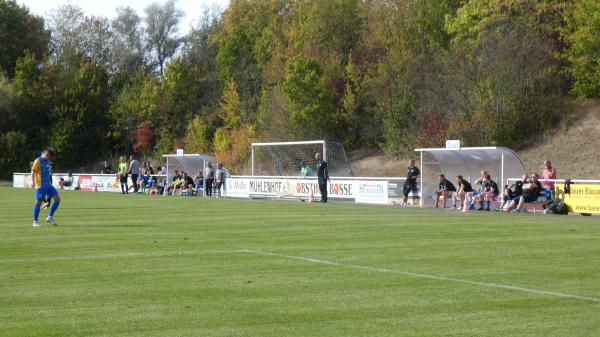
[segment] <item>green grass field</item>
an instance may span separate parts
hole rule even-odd
[[[59,227],[31,228],[32,190],[1,188],[0,193],[0,337],[13,336],[512,336],[600,336],[600,221],[598,217],[461,213],[448,210],[431,210],[332,203],[328,205],[250,200],[211,200],[188,197],[169,198],[72,191],[61,193],[62,203],[56,217]]]

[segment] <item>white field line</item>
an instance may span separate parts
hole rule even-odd
[[[204,251],[180,251],[147,253],[137,252],[109,254],[95,255],[82,255],[47,257],[41,257],[9,259],[0,259],[0,264],[19,263],[33,263],[42,262],[65,261],[92,260],[118,258],[132,258],[139,257],[143,258],[150,257],[166,257],[203,254],[224,253],[231,253],[231,251],[219,251],[217,250],[213,251],[208,250]]]
[[[600,298],[590,297],[563,293],[539,289],[527,288],[518,286],[483,282],[440,276],[418,273],[382,268],[377,268],[359,265],[341,263],[319,259],[299,256],[294,256],[267,252],[245,249],[243,250],[237,250],[237,252],[267,256],[271,256],[297,260],[317,264],[329,265],[333,266],[377,272],[394,274],[407,276],[415,278],[436,280],[450,282],[474,285],[482,287],[518,291],[534,294],[565,298],[569,298],[584,301],[588,301],[600,303]]]

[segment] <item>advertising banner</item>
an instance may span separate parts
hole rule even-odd
[[[249,179],[241,178],[228,178],[226,181],[226,197],[243,198],[249,198],[250,194],[249,193]]]
[[[76,189],[76,188],[87,191],[93,191],[95,185],[98,191],[103,192],[120,192],[120,185],[118,180],[114,174],[90,174],[84,175],[74,174],[74,186],[66,188],[64,189]],[[13,187],[17,187],[26,188],[30,187],[30,174],[20,173],[15,173],[13,176]],[[66,179],[67,175],[65,174],[54,174],[52,179],[54,187],[59,188],[59,182],[60,178]],[[129,180],[129,186],[131,186],[131,180]]]
[[[321,197],[317,179],[311,178],[264,178],[232,177],[227,180],[227,196],[244,198],[253,197],[268,197],[308,199],[311,195],[318,199]],[[345,179],[333,179],[327,183],[329,197],[333,198],[354,200],[359,203],[388,204],[388,184],[387,180],[362,181],[356,181]]]
[[[572,184],[570,194],[565,194],[564,202],[570,212],[583,213],[595,213],[600,214],[600,184]]]
[[[99,176],[95,175],[94,177],[93,175],[93,183],[97,184],[98,191],[109,192],[120,192],[120,183],[117,178],[113,175],[112,176],[106,175]]]
[[[388,181],[355,181],[356,187],[356,197],[355,199],[356,203],[388,204],[389,200],[388,189]]]
[[[93,191],[94,188],[92,176],[90,175],[82,175],[80,176],[79,177],[79,186],[81,190],[89,191]]]
[[[312,179],[300,178],[296,179],[284,178],[280,179],[274,178],[254,178],[248,180],[249,196],[280,197],[289,197],[308,198],[311,194],[315,197],[320,197],[320,192],[317,179]],[[354,199],[354,182],[347,180],[334,180],[336,179],[327,182],[329,196],[333,198],[339,198]],[[228,185],[231,184],[231,180],[236,180],[240,178],[230,178]]]
[[[317,200],[321,197],[317,179],[313,177],[308,178],[272,177],[265,178],[255,177],[231,177],[226,180],[226,196],[236,198],[263,197],[308,199],[312,194]],[[379,180],[365,180],[333,179],[327,182],[328,192],[330,198],[353,200],[358,203],[388,204],[389,200],[388,193],[388,181],[383,179]],[[89,174],[87,175],[74,175],[75,183],[81,190],[92,191],[97,187],[98,192],[120,192],[120,184],[114,175],[103,175]],[[28,187],[30,180],[29,174],[13,174],[13,187]],[[59,178],[67,176],[63,174],[53,175],[53,180],[57,189]]]

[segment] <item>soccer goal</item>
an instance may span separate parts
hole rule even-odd
[[[330,176],[352,176],[353,174],[343,146],[336,142],[321,140],[315,141],[278,142],[264,143],[252,143],[251,147],[252,153],[252,175],[265,176],[297,176],[300,171],[300,164],[303,160],[316,173],[315,153],[320,152],[323,158],[328,164],[329,172]]]

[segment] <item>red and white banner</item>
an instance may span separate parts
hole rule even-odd
[[[94,190],[93,179],[91,175],[82,175],[80,176],[79,177],[79,188],[82,190],[88,191],[92,191]]]

